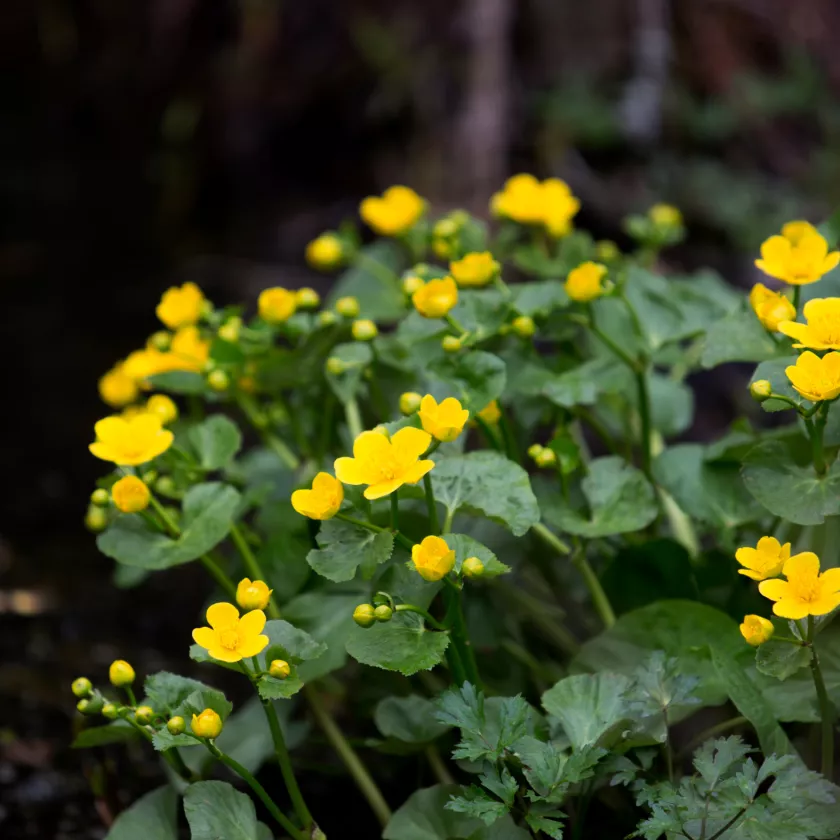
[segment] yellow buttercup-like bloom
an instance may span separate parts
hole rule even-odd
[[[123,513],[136,513],[142,511],[148,506],[151,494],[146,484],[138,477],[130,475],[117,480],[111,489],[111,496],[116,507]]]
[[[801,324],[794,321],[795,313],[778,326],[779,331],[799,342],[793,345],[797,348],[808,348],[814,350],[840,350],[840,298],[813,299],[804,304],[803,313],[808,324]]]
[[[770,332],[778,331],[782,322],[792,321],[796,316],[796,310],[792,303],[784,294],[772,291],[763,284],[759,283],[753,286],[749,296],[750,304],[761,324]]]
[[[418,221],[425,211],[426,203],[418,194],[408,187],[397,185],[386,189],[382,196],[371,196],[364,199],[360,205],[359,212],[364,222],[377,233],[384,236],[397,236],[406,232]]]
[[[450,263],[450,273],[458,285],[464,287],[481,287],[490,282],[498,273],[500,269],[499,263],[495,260],[490,252],[474,252],[466,255],[461,259]]]
[[[163,352],[149,347],[132,352],[123,363],[123,371],[129,376],[142,388],[148,387],[146,380],[152,376],[175,369],[176,361],[168,352]]]
[[[163,355],[168,357],[167,361],[171,370],[180,370],[194,372],[201,372],[209,358],[210,342],[201,338],[199,330],[196,326],[186,326],[177,330],[172,339],[169,352]]]
[[[770,276],[794,285],[801,285],[813,283],[840,264],[840,251],[828,252],[828,244],[824,237],[812,226],[806,222],[793,222],[784,226],[781,235],[770,236],[761,246],[761,258],[755,261],[756,266]]]
[[[806,351],[798,357],[795,365],[786,367],[785,373],[796,391],[805,398],[814,402],[833,399],[840,395],[840,352],[832,351],[821,358],[810,351]]]
[[[542,221],[549,235],[555,238],[566,236],[572,230],[572,220],[580,208],[580,201],[572,193],[568,185],[560,179],[551,178],[544,181],[542,185],[543,204]]]
[[[151,460],[166,451],[172,444],[174,436],[170,431],[163,429],[160,418],[152,414],[144,413],[128,420],[121,417],[106,417],[95,424],[96,441],[89,446],[91,453],[103,460],[110,461],[120,466],[132,466],[141,464]]]
[[[178,410],[177,406],[171,398],[164,394],[155,394],[150,397],[146,403],[145,410],[160,417],[163,425],[168,425],[173,422],[178,418]]]
[[[163,295],[156,309],[157,316],[169,329],[176,329],[183,326],[196,324],[200,319],[205,303],[205,299],[201,290],[195,283],[189,282],[179,288],[173,287],[167,290]]]
[[[342,264],[344,256],[344,250],[342,242],[335,234],[325,233],[308,243],[305,254],[307,263],[318,270],[327,271],[337,268]]]
[[[787,580],[774,579],[761,582],[758,587],[761,594],[774,602],[773,612],[780,617],[795,620],[811,616],[827,615],[840,605],[840,568],[832,568],[820,574],[820,560],[814,552],[803,552],[792,557],[785,563],[783,573]]]
[[[423,429],[439,441],[448,442],[456,439],[462,431],[469,417],[469,413],[457,399],[451,397],[444,399],[439,405],[432,395],[427,394],[422,398],[418,415],[421,421]]]
[[[212,605],[208,608],[206,616],[209,627],[194,628],[192,635],[195,642],[200,646],[206,649],[212,658],[231,663],[257,655],[269,645],[269,637],[262,634],[266,621],[265,614],[259,608],[248,612],[240,618],[238,609],[230,603],[220,602]]]
[[[681,227],[683,223],[683,218],[680,210],[676,207],[672,205],[664,203],[657,203],[650,208],[648,212],[648,217],[657,227],[666,228],[672,228]]]
[[[390,439],[384,435],[374,431],[363,432],[356,438],[353,448],[353,457],[340,457],[334,463],[336,477],[343,483],[353,485],[368,485],[364,492],[365,498],[373,500],[390,494],[404,484],[415,484],[435,466],[432,460],[419,460],[431,442],[431,434],[413,427],[406,427],[396,432]]]
[[[790,556],[791,543],[782,544],[774,537],[766,536],[759,539],[756,547],[742,547],[737,550],[735,556],[738,563],[745,568],[737,570],[739,573],[752,579],[758,581],[777,576],[781,573],[783,566]]]
[[[416,310],[423,316],[427,318],[442,318],[458,303],[457,287],[453,278],[448,276],[442,279],[432,279],[414,293],[411,299]]]
[[[532,174],[517,174],[506,181],[502,190],[494,195],[491,200],[491,210],[496,216],[500,216],[522,224],[536,224],[542,222],[543,216],[543,196],[542,185]]]
[[[743,622],[740,626],[740,630],[742,635],[748,644],[757,647],[770,639],[774,632],[774,627],[771,621],[761,616],[755,615],[746,615]]]
[[[477,415],[480,419],[489,425],[496,425],[501,418],[501,410],[497,400],[493,400],[484,407]]]
[[[119,363],[99,379],[98,388],[100,396],[105,403],[115,408],[120,408],[130,404],[138,398],[138,387],[135,379],[126,372],[124,363]]]
[[[565,283],[565,291],[571,299],[580,302],[588,302],[601,296],[605,292],[602,282],[608,271],[605,265],[589,261],[578,266],[570,272]]]
[[[295,313],[297,306],[297,298],[294,292],[281,287],[272,287],[261,292],[258,299],[258,311],[261,318],[268,323],[277,324],[285,322]]]
[[[249,578],[243,578],[238,584],[236,592],[236,599],[238,604],[244,611],[259,610],[265,609],[269,604],[272,591],[264,581],[258,580],[251,581]]]
[[[218,737],[221,733],[223,726],[221,718],[217,712],[212,709],[208,708],[198,715],[192,714],[191,727],[193,734],[201,738],[214,739]]]
[[[319,472],[313,480],[311,489],[302,489],[294,491],[291,497],[291,502],[294,509],[300,514],[314,520],[326,520],[332,518],[338,511],[344,498],[344,493],[342,483],[326,472]]]
[[[455,551],[449,548],[445,540],[437,536],[426,536],[420,544],[415,544],[412,548],[412,562],[419,575],[428,581],[439,581],[455,567]]]

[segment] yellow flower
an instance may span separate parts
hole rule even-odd
[[[840,264],[840,251],[829,253],[827,241],[815,228],[806,222],[792,222],[784,226],[781,235],[770,236],[761,246],[761,258],[755,261],[756,266],[766,274],[793,285],[801,285],[813,283]]]
[[[178,417],[178,410],[177,406],[171,398],[164,394],[155,394],[150,397],[146,404],[145,410],[150,413],[159,416],[164,426],[175,421]]]
[[[381,197],[375,196],[366,197],[361,203],[359,210],[362,219],[377,233],[384,236],[397,236],[406,232],[418,221],[425,211],[425,202],[418,194],[408,187],[396,185],[386,189]]]
[[[142,511],[149,505],[150,493],[146,484],[139,477],[128,475],[118,480],[111,488],[111,495],[116,507],[123,513],[134,513]]]
[[[500,265],[493,257],[491,253],[486,251],[469,253],[459,260],[450,263],[450,273],[459,286],[468,287],[478,287],[486,285],[496,276],[500,269]]]
[[[105,403],[115,408],[119,408],[128,405],[136,400],[138,396],[138,389],[135,379],[126,372],[124,363],[119,363],[99,379],[98,387],[100,396]]]
[[[676,207],[672,205],[664,203],[657,203],[650,208],[648,212],[648,217],[655,226],[663,228],[674,228],[681,227],[683,223],[683,218],[680,210]]]
[[[542,184],[543,207],[542,220],[549,235],[555,238],[566,236],[572,229],[572,219],[580,208],[580,201],[574,196],[566,183],[560,179],[552,178],[545,180]]]
[[[210,342],[201,338],[199,330],[196,326],[186,326],[179,329],[174,335],[172,339],[169,352],[161,355],[165,357],[162,362],[168,370],[180,370],[200,373],[209,358]]]
[[[159,417],[146,413],[127,420],[120,417],[106,417],[95,424],[96,441],[89,446],[91,453],[98,458],[115,463],[119,466],[132,466],[141,464],[151,460],[166,451],[172,444],[174,437],[173,433],[163,428]]]
[[[205,299],[199,287],[195,283],[189,282],[179,288],[173,287],[167,290],[163,295],[156,309],[157,316],[169,329],[176,329],[183,326],[196,324],[200,319],[205,303]]]
[[[404,484],[415,484],[435,466],[432,460],[418,460],[431,443],[431,434],[413,427],[406,427],[396,432],[390,439],[374,431],[363,432],[356,438],[353,448],[353,457],[340,457],[334,463],[336,477],[343,483],[353,485],[369,485],[364,492],[365,498],[373,500],[390,494]]]
[[[135,679],[135,672],[132,666],[126,660],[114,660],[109,667],[109,681],[116,687],[121,687],[132,684]]]
[[[236,592],[236,599],[238,604],[244,611],[263,610],[268,606],[272,592],[265,582],[260,580],[252,581],[246,577],[239,582]]]
[[[605,265],[589,261],[578,266],[570,272],[565,283],[565,290],[571,299],[580,302],[586,302],[596,299],[605,292],[601,282],[608,272]]]
[[[455,567],[455,551],[449,548],[445,540],[437,536],[426,536],[420,544],[415,544],[412,548],[412,562],[419,575],[428,581],[439,581]]]
[[[820,574],[820,561],[816,554],[809,552],[803,552],[792,557],[784,564],[783,573],[787,580],[774,579],[761,582],[758,587],[761,594],[774,602],[773,611],[779,617],[796,620],[810,615],[819,616],[828,614],[840,605],[840,568],[832,568]]]
[[[285,322],[295,313],[297,306],[296,293],[281,287],[274,287],[263,290],[260,294],[258,300],[258,311],[261,318],[269,324],[277,324]]]
[[[495,194],[491,200],[491,210],[494,215],[503,217],[522,224],[536,224],[541,222],[543,218],[544,197],[541,184],[532,174],[519,174],[507,179],[501,192]]]
[[[447,442],[455,440],[463,430],[469,416],[468,410],[462,408],[461,403],[456,399],[451,397],[444,399],[439,405],[432,395],[427,394],[422,398],[418,415],[424,430],[441,442]]]
[[[199,715],[193,714],[191,721],[191,726],[193,734],[201,738],[212,739],[217,738],[222,731],[223,725],[221,718],[218,713],[209,708],[202,711]]]
[[[300,514],[314,520],[326,520],[332,518],[338,511],[344,498],[344,493],[342,483],[326,472],[319,472],[313,480],[311,489],[302,489],[294,491],[291,497],[291,502],[294,509]]]
[[[415,292],[412,296],[412,302],[417,311],[426,318],[442,318],[458,303],[458,291],[454,280],[448,276],[442,279],[435,279],[431,280]]]
[[[796,316],[796,310],[792,303],[784,294],[772,291],[763,284],[759,283],[753,286],[749,296],[750,304],[761,324],[769,331],[778,331],[782,322],[792,321]]]
[[[494,425],[498,423],[501,417],[501,411],[497,400],[494,400],[489,403],[480,411],[479,411],[477,416],[482,420],[489,425]]]
[[[743,622],[740,626],[740,630],[742,635],[748,644],[757,647],[770,639],[774,632],[774,627],[771,621],[761,616],[755,615],[746,615]]]
[[[785,372],[794,388],[800,395],[811,401],[831,400],[840,395],[840,352],[832,351],[821,358],[810,351],[806,351],[798,357],[795,365],[786,367]]]
[[[325,233],[308,243],[305,254],[307,263],[318,270],[327,271],[337,268],[341,265],[344,255],[344,249],[341,241],[335,234]]]
[[[262,634],[266,621],[265,615],[261,609],[252,610],[240,618],[238,609],[230,603],[220,602],[212,605],[208,608],[206,616],[209,627],[194,628],[192,635],[195,642],[200,646],[206,649],[212,658],[231,663],[257,655],[269,644],[269,637]]]
[[[809,348],[813,350],[840,350],[840,298],[813,299],[805,303],[803,311],[807,324],[801,324],[792,320],[797,316],[791,305],[792,314],[777,327],[779,331],[797,340],[795,348]]]
[[[781,572],[784,565],[790,556],[790,543],[781,544],[775,537],[766,536],[759,539],[756,548],[748,547],[739,548],[736,552],[735,557],[738,563],[745,568],[737,570],[739,573],[757,581],[778,576]]]
[[[132,352],[123,363],[123,371],[142,387],[147,387],[146,380],[151,376],[174,369],[175,359],[167,352],[163,352],[149,347]]]

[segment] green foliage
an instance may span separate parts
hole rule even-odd
[[[189,439],[198,457],[199,463],[202,469],[210,471],[222,468],[235,456],[241,447],[242,441],[242,435],[237,425],[223,415],[213,415],[189,430]]]
[[[356,525],[339,520],[332,519],[323,523],[317,536],[318,549],[314,549],[309,552],[306,559],[312,569],[320,575],[334,582],[340,582],[352,580],[358,568],[362,568],[364,574],[369,577],[377,566],[388,561],[392,555],[394,544],[393,535],[386,531],[375,533]]]
[[[434,702],[418,695],[413,694],[405,697],[390,696],[382,699],[377,705],[374,711],[374,722],[383,736],[396,739],[411,744],[421,744],[433,741],[449,730],[449,725],[436,720]]]
[[[178,835],[177,822],[177,795],[171,787],[164,786],[147,793],[117,817],[106,836],[106,840],[148,840],[153,837],[157,840],[177,840]]]
[[[228,783],[216,781],[204,781],[191,784],[184,793],[184,810],[190,828],[192,840],[264,840],[265,834],[257,820],[254,804],[248,795],[238,791]]]

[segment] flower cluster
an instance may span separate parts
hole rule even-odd
[[[580,208],[580,202],[572,193],[568,185],[560,179],[550,178],[541,182],[529,174],[519,174],[508,179],[502,190],[494,195],[491,200],[491,210],[496,215],[522,224],[542,226],[550,236],[557,238],[565,236],[572,230],[572,220]]]

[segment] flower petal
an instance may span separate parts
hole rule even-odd
[[[819,559],[815,553],[811,552],[803,552],[791,557],[785,564],[783,570],[783,574],[789,579],[804,577],[809,578],[816,578],[819,573],[820,565]]]
[[[395,450],[400,461],[404,463],[416,460],[424,453],[431,443],[431,436],[428,432],[412,427],[406,427],[396,432],[392,437],[391,443]]]
[[[356,459],[348,457],[340,457],[334,461],[334,469],[338,480],[345,484],[357,485],[366,483],[365,477],[365,473],[360,464]]]
[[[218,636],[216,632],[209,627],[200,627],[202,628],[197,628],[192,631],[192,638],[198,645],[208,650],[216,646],[218,642]]]
[[[207,609],[206,616],[208,623],[213,629],[217,630],[229,628],[236,625],[239,619],[239,611],[235,606],[227,602],[219,602],[212,605]]]
[[[361,432],[354,442],[353,447],[353,454],[355,459],[364,462],[377,460],[387,456],[390,444],[388,438],[378,432],[371,431]]]
[[[835,251],[828,254],[822,264],[821,268],[821,272],[823,275],[828,273],[837,267],[840,262],[840,251]]]
[[[433,469],[435,462],[430,460],[423,460],[411,465],[404,473],[402,477],[402,481],[407,484],[414,484],[421,480],[425,475]]]
[[[786,597],[790,592],[790,584],[780,579],[763,580],[758,586],[760,594],[769,599],[774,601],[778,601]]]
[[[244,657],[239,651],[226,649],[220,646],[217,646],[208,650],[208,653],[211,658],[230,663],[240,662]]]
[[[773,612],[780,617],[795,620],[804,618],[810,614],[809,605],[802,601],[794,599],[784,599],[773,604]]]
[[[269,637],[265,635],[256,635],[245,640],[238,646],[237,653],[243,658],[247,658],[255,656],[264,650],[269,644]]]
[[[239,623],[240,634],[249,637],[260,634],[264,629],[266,622],[266,617],[263,610],[258,609],[250,611],[243,616]]]
[[[819,579],[822,589],[823,596],[840,592],[840,568],[833,568],[827,570],[821,574]]]
[[[390,480],[373,484],[366,488],[363,495],[366,499],[373,500],[389,495],[405,483],[405,477],[401,476]]]

